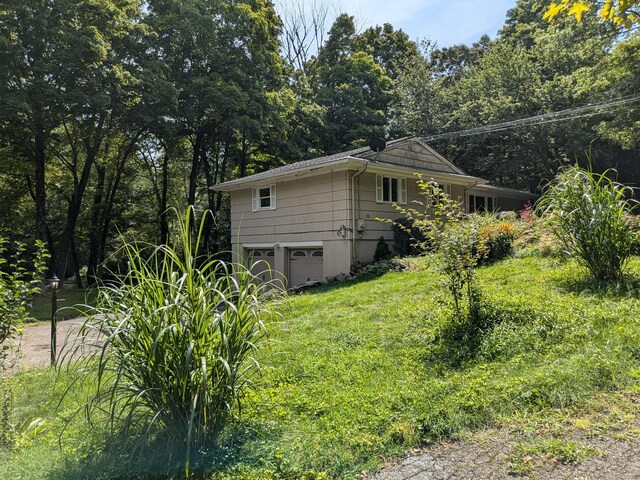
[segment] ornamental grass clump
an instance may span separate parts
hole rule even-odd
[[[249,385],[252,376],[262,368],[254,356],[267,339],[265,320],[271,315],[264,297],[274,294],[274,286],[258,282],[247,267],[209,258],[198,258],[204,218],[195,234],[191,208],[179,223],[180,236],[177,246],[143,246],[128,242],[123,247],[129,266],[118,285],[99,287],[97,305],[88,311],[88,319],[84,325],[84,341],[72,351],[71,368],[82,375],[88,369],[97,370],[97,383],[86,409],[90,417],[98,418],[105,411],[108,433],[120,435],[123,443],[135,438],[138,447],[151,438],[184,455],[187,474],[192,450],[215,444],[223,429],[239,412],[243,389]],[[87,344],[95,348],[87,357]],[[82,349],[86,355],[77,355]]]
[[[620,280],[632,252],[634,236],[628,221],[631,204],[632,189],[621,184],[610,178],[616,172],[609,170],[600,174],[574,166],[563,170],[548,186],[537,206],[537,210],[548,215],[549,225],[568,252],[574,254],[580,264],[587,268],[593,278],[597,280]]]

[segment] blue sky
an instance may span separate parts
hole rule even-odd
[[[358,25],[364,28],[378,24],[391,23],[395,29],[402,29],[413,40],[420,38],[428,38],[438,43],[439,47],[444,47],[462,43],[469,44],[477,40],[485,33],[494,38],[497,32],[503,25],[507,11],[515,5],[516,0],[377,0],[341,0],[337,2],[341,10],[353,15],[358,19]]]

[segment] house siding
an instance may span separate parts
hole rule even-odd
[[[378,240],[382,235],[393,249],[393,231],[390,223],[376,220],[378,218],[394,220],[404,216],[392,204],[376,202],[376,173],[366,173],[357,178],[356,217],[365,221],[365,230],[358,234],[355,262],[360,263],[372,262]],[[410,207],[421,209],[415,202],[425,200],[419,190],[417,177],[399,175],[397,176],[407,178],[407,205],[401,205],[405,208]],[[465,185],[451,184],[451,194],[454,199],[461,202],[464,209]],[[436,178],[434,179],[443,183],[450,183],[450,181]],[[427,174],[423,176],[424,180],[428,178]]]
[[[409,143],[402,145],[395,146],[377,154],[376,161],[397,165],[402,165],[418,169],[426,169],[434,172],[451,173],[459,173],[435,154],[425,149],[422,145],[415,143]]]
[[[288,272],[289,247],[279,247],[275,244],[283,243],[303,245],[310,242],[322,244],[324,252],[323,265],[323,276],[328,277],[350,270],[350,264],[344,269],[351,255],[350,240],[339,237],[337,233],[341,226],[350,227],[350,177],[347,171],[338,171],[312,177],[276,183],[276,209],[252,212],[252,188],[233,191],[231,197],[231,217],[233,250],[235,261],[239,260],[246,254],[241,249],[246,245],[275,245],[274,269],[280,272]]]

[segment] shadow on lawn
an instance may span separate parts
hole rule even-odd
[[[557,285],[563,290],[569,293],[574,293],[580,295],[591,295],[603,298],[640,298],[640,275],[634,273],[632,274],[626,274],[622,280],[618,281],[599,281],[589,277],[566,278],[558,281]]]
[[[123,447],[119,438],[111,438],[103,441],[99,447],[97,443],[87,445],[66,458],[63,465],[49,474],[47,478],[51,480],[110,480],[114,479],[141,480],[156,480],[185,479],[184,451],[172,447],[165,442],[157,440],[143,450],[132,454],[130,449]],[[194,480],[209,478],[214,472],[231,470],[238,466],[264,468],[264,458],[269,456],[268,452],[261,451],[252,443],[259,444],[258,439],[278,434],[268,431],[260,425],[243,425],[232,428],[225,436],[224,441],[192,454],[189,477]]]

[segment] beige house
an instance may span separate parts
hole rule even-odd
[[[231,225],[234,260],[264,260],[263,266],[257,273],[267,279],[266,265],[287,280],[289,287],[309,281],[322,280],[350,272],[356,265],[372,261],[378,238],[383,235],[392,246],[393,238],[390,224],[378,222],[376,218],[396,218],[400,216],[392,204],[409,205],[420,198],[415,173],[436,181],[453,197],[463,201],[467,212],[479,210],[520,210],[526,201],[534,199],[535,195],[510,189],[488,185],[486,180],[468,175],[419,139],[412,137],[390,141],[382,152],[374,152],[368,147],[295,163],[218,185],[214,189],[231,192]]]

